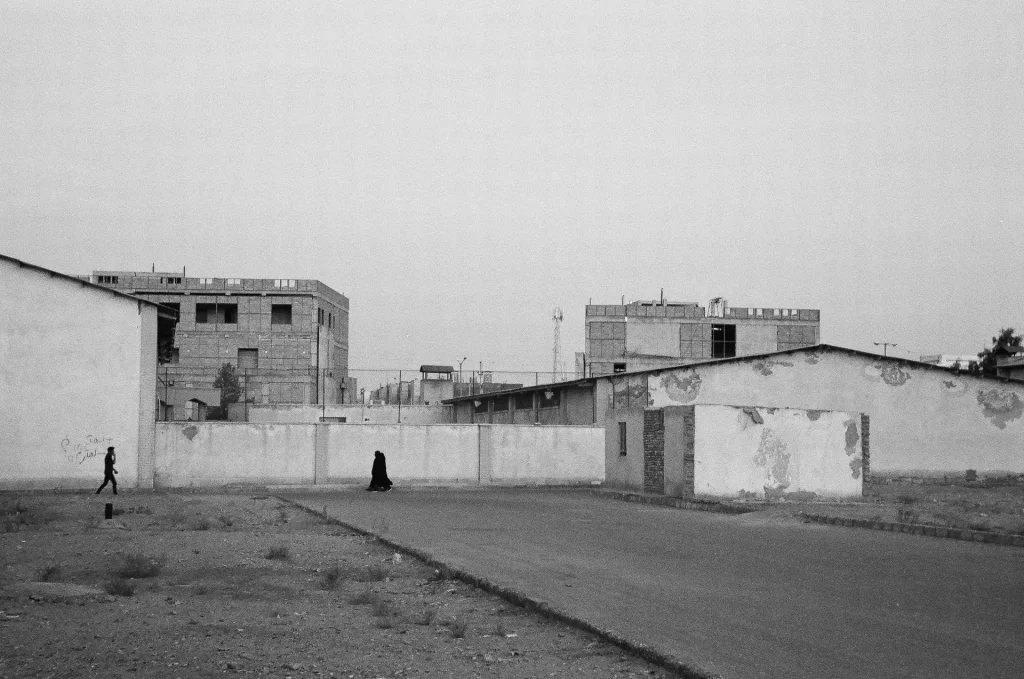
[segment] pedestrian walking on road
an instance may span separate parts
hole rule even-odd
[[[116,459],[115,448],[110,445],[104,458],[104,479],[102,484],[96,492],[98,495],[109,482],[112,486],[113,494],[117,496],[117,484],[115,476],[118,473],[114,466]]]
[[[390,490],[393,484],[387,475],[386,463],[386,459],[383,453],[379,450],[374,453],[375,458],[372,467],[370,484],[366,491],[378,491],[385,492]]]

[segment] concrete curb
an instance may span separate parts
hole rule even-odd
[[[516,605],[584,631],[676,674],[684,679],[722,679],[721,675],[709,674],[686,664],[646,645],[629,640],[615,630],[599,628],[583,619],[555,607],[543,600],[534,598],[512,589],[493,582],[485,578],[451,566],[434,558],[431,554],[384,537],[376,533],[360,528],[283,496],[275,497],[323,520],[346,528],[361,535],[372,537],[382,544],[398,552],[415,558],[436,569],[444,569],[456,579],[498,596]]]
[[[759,511],[759,507],[754,507],[728,504],[716,501],[693,499],[689,499],[624,491],[593,489],[592,493],[598,496],[616,500],[699,511],[704,511],[731,514],[744,514]]]
[[[1016,547],[1024,547],[1024,535],[1014,535],[1002,533],[917,524],[911,524],[863,519],[846,518],[800,512],[799,517],[807,522],[903,533],[941,538],[952,539]]]

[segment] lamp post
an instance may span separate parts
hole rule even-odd
[[[889,345],[894,347],[899,346],[894,342],[872,342],[876,346],[883,346],[883,356],[887,356],[887,349]]]

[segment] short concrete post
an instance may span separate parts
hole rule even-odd
[[[105,503],[105,519],[108,520],[112,519],[113,515],[113,503]]]

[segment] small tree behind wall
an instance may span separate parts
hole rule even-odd
[[[1022,336],[1015,333],[1015,328],[1010,328],[1002,328],[997,336],[992,338],[992,348],[987,348],[978,354],[979,360],[977,364],[972,362],[971,367],[975,368],[972,372],[988,375],[996,375],[996,367],[997,349],[1001,347],[1007,347],[1020,346],[1022,342]]]
[[[241,388],[235,367],[229,363],[224,363],[219,370],[217,376],[214,381],[214,387],[220,389],[220,406],[221,414],[226,420],[229,405],[238,402],[241,394]]]

